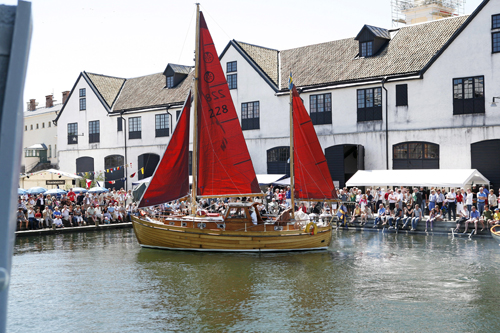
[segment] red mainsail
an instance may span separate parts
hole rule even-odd
[[[155,205],[178,199],[189,195],[189,154],[189,132],[190,120],[191,94],[190,92],[185,103],[177,124],[163,156],[157,167],[148,187],[145,192],[139,204],[140,207]]]
[[[295,197],[301,199],[315,199],[319,200],[328,199],[337,199],[335,188],[329,171],[326,159],[320,144],[312,122],[294,85],[292,89],[293,107],[294,155],[294,165]]]
[[[200,12],[199,58],[198,101],[198,164],[197,195],[202,196],[218,196],[234,194],[256,194],[261,192],[246,144],[223,71],[212,39],[202,13]]]

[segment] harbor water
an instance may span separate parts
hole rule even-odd
[[[500,332],[500,247],[492,238],[470,239],[443,236],[403,235],[366,232],[334,231],[329,251],[286,253],[243,254],[239,253],[203,253],[141,249],[131,228],[98,232],[20,238],[16,240],[12,271],[7,327],[9,332],[301,332]]]

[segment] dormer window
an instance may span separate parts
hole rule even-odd
[[[189,74],[193,68],[191,66],[187,66],[172,64],[168,64],[163,74],[166,79],[166,84],[165,88],[169,88],[168,89],[177,87]]]
[[[168,88],[172,88],[174,85],[174,77],[172,76],[167,76],[166,79],[166,87]]]
[[[370,57],[376,55],[390,40],[390,32],[386,29],[365,25],[358,34],[355,39],[355,40],[359,41],[359,52],[358,57],[363,58]]]
[[[373,42],[371,41],[367,42],[365,42],[361,43],[361,57],[369,57],[373,55]]]

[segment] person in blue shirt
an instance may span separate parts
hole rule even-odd
[[[477,194],[477,207],[479,215],[483,215],[482,214],[484,210],[485,202],[487,200],[488,194],[484,192],[484,188],[482,187],[480,187],[479,191]]]
[[[475,206],[472,206],[472,209],[470,215],[470,219],[465,222],[465,231],[462,233],[466,233],[468,230],[468,224],[470,223],[474,223],[475,227],[475,231],[477,235],[477,225],[479,221],[480,215],[479,211],[476,210]]]
[[[386,218],[386,209],[385,209],[383,204],[380,204],[379,207],[378,212],[378,216],[375,218],[373,228],[376,228],[379,223],[383,221],[382,220]]]
[[[291,206],[291,191],[290,186],[287,186],[287,189],[285,195],[286,202],[286,206],[289,207]]]

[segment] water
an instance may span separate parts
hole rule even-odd
[[[328,251],[296,253],[264,254],[198,253],[140,249],[132,230],[112,230],[100,233],[70,234],[17,239],[16,244],[9,301],[8,332],[307,332],[336,331],[355,332],[498,332],[500,328],[499,308],[500,304],[500,246],[492,239],[454,239],[444,236],[412,236],[374,233],[334,232],[332,245]]]

